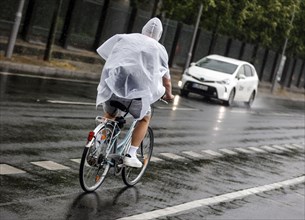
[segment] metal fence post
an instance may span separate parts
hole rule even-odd
[[[60,42],[63,48],[67,49],[68,47],[69,41],[70,35],[71,37],[72,21],[73,20],[75,13],[75,8],[77,1],[73,0],[70,0],[69,2],[67,11],[63,26],[62,33],[60,38]]]
[[[174,66],[173,65],[174,58],[176,53],[176,49],[178,42],[181,32],[183,24],[179,22],[176,28],[176,31],[174,37],[172,46],[169,56],[169,60],[168,62],[170,67]]]
[[[59,15],[61,6],[62,4],[62,0],[57,0],[56,5],[56,7],[53,15],[51,28],[50,31],[48,38],[48,39],[45,52],[44,54],[44,58],[42,58],[46,61],[49,61],[51,58],[52,52],[52,48],[54,43],[57,26],[58,20]]]

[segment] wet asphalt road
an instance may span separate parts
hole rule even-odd
[[[125,188],[120,177],[109,176],[102,187],[95,193],[83,194],[78,182],[78,164],[72,159],[79,159],[81,155],[88,131],[94,127],[94,117],[102,113],[101,109],[96,110],[94,105],[97,83],[92,82],[59,80],[0,74],[1,118],[1,146],[0,164],[6,164],[23,171],[25,173],[1,175],[1,192],[0,219],[115,219],[158,210],[246,189],[268,185],[295,178],[304,176],[304,102],[294,102],[285,100],[269,99],[259,96],[251,109],[247,109],[241,103],[229,108],[213,101],[204,101],[200,96],[192,95],[188,98],[182,98],[177,95],[174,102],[168,105],[161,103],[155,104],[154,115],[151,124],[155,135],[154,156],[156,160],[152,162],[141,183],[131,188]],[[250,195],[223,202],[210,203],[206,205],[181,210],[169,215],[158,215],[158,219],[302,219],[304,215],[304,182],[302,183]],[[51,161],[66,167],[59,170],[48,170],[34,164],[42,161]]]

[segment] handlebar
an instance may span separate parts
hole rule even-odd
[[[164,100],[166,99],[160,98],[159,101],[164,103],[167,104],[168,104],[168,101]]]

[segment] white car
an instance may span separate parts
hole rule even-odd
[[[178,83],[181,96],[186,96],[190,93],[194,93],[202,95],[209,98],[212,98],[224,101],[225,105],[231,106],[234,101],[238,101],[245,102],[250,108],[257,94],[259,80],[254,66],[247,62],[239,60],[218,55],[210,55],[201,59],[195,63],[191,63],[190,67],[184,71],[181,79]]]

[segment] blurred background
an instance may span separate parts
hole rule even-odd
[[[80,60],[80,56],[66,56],[57,51],[84,52],[83,61],[91,63],[99,62],[97,57],[85,53],[89,51],[94,53],[97,47],[114,34],[140,32],[144,24],[152,17],[158,16],[162,21],[164,26],[163,36],[160,41],[165,47],[169,55],[169,63],[170,67],[184,68],[190,53],[192,62],[210,54],[218,54],[251,62],[255,67],[261,81],[272,82],[278,72],[281,60],[284,60],[283,67],[279,83],[284,87],[305,88],[305,1],[299,0],[147,0],[23,0],[20,24],[14,49],[14,54],[38,58],[46,57],[45,51],[52,46],[56,48],[51,55],[55,58]],[[0,5],[0,54],[3,59],[20,7],[22,0],[1,0]],[[199,19],[198,31],[195,23]]]

